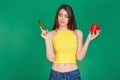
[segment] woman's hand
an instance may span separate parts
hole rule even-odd
[[[95,33],[91,33],[90,30],[87,38],[88,41],[90,41],[94,39],[99,35],[100,31],[101,30],[97,30],[96,33],[95,35]]]
[[[47,31],[42,29],[40,26],[41,31],[42,31],[41,35],[45,40],[49,39],[49,33],[47,29]]]

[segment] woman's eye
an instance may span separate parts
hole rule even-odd
[[[67,15],[65,15],[65,18],[69,18],[69,16]]]
[[[69,18],[69,16],[68,15],[58,14],[59,17]]]
[[[62,14],[57,15],[60,17],[62,17]]]

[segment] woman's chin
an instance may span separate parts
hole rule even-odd
[[[60,24],[61,27],[68,26],[65,24]]]

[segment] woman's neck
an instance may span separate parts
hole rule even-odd
[[[68,30],[67,26],[60,26],[58,29],[62,31],[64,31]]]

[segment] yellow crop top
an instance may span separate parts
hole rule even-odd
[[[71,30],[61,31],[62,30],[57,30],[57,32],[53,38],[52,41],[53,46],[55,55],[54,63],[76,63],[76,58],[77,44],[77,38]]]

